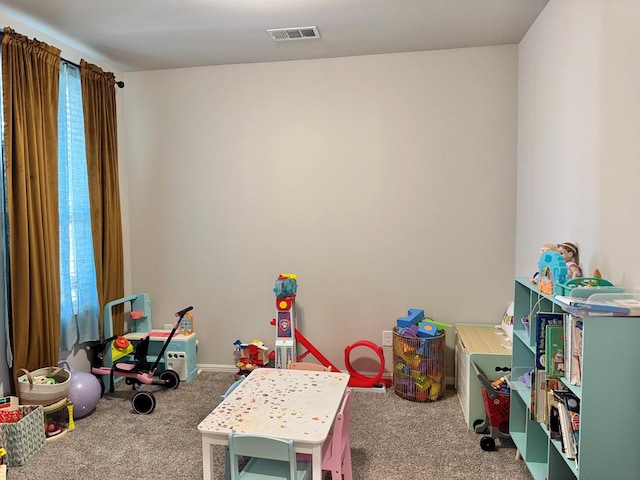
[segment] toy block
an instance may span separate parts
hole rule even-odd
[[[404,337],[413,337],[413,338],[417,337],[418,329],[419,329],[418,325],[414,324],[413,324],[408,327],[398,327],[398,334]]]
[[[403,328],[409,327],[413,324],[417,324],[424,319],[424,310],[420,309],[408,309],[408,315],[404,317],[399,317],[397,320],[397,326]]]
[[[435,324],[430,322],[422,321],[419,325],[419,329],[417,333],[418,337],[432,337],[436,336],[439,327]]]

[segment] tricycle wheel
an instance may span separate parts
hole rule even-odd
[[[133,396],[131,401],[132,407],[135,413],[140,414],[148,414],[152,413],[155,408],[156,404],[156,400],[153,394],[149,392],[143,391],[137,391]]]
[[[100,375],[95,375],[99,383],[100,387],[100,397],[101,399],[104,395],[105,391],[105,386],[104,381]]]
[[[486,436],[480,440],[480,445],[483,451],[495,451],[495,442],[493,438]]]
[[[180,378],[178,373],[173,370],[165,370],[159,374],[159,379],[163,382],[162,386],[167,389],[173,389],[177,388],[180,382]]]

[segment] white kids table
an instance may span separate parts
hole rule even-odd
[[[213,480],[213,445],[227,445],[229,432],[270,436],[294,441],[296,452],[312,454],[312,480],[321,480],[322,448],[338,411],[349,380],[349,374],[342,373],[281,369],[260,368],[255,370],[199,424],[198,429],[202,436],[203,458],[203,480]]]

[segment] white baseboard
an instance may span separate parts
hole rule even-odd
[[[229,364],[197,364],[197,368],[203,371],[222,372],[237,372],[238,368],[233,365]],[[451,387],[455,386],[454,377],[448,376],[446,378],[446,383],[447,387]],[[386,373],[381,377],[384,379],[392,379],[392,375],[390,373]],[[374,371],[369,373],[363,373],[364,375],[371,376],[375,375]]]
[[[197,368],[203,371],[222,372],[229,372],[233,373],[238,371],[238,368],[236,366],[229,364],[197,364]]]

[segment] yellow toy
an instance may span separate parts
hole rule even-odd
[[[195,332],[194,331],[194,319],[192,314],[190,313],[186,313],[183,319],[180,327],[180,331],[182,335],[186,336],[190,335]]]

